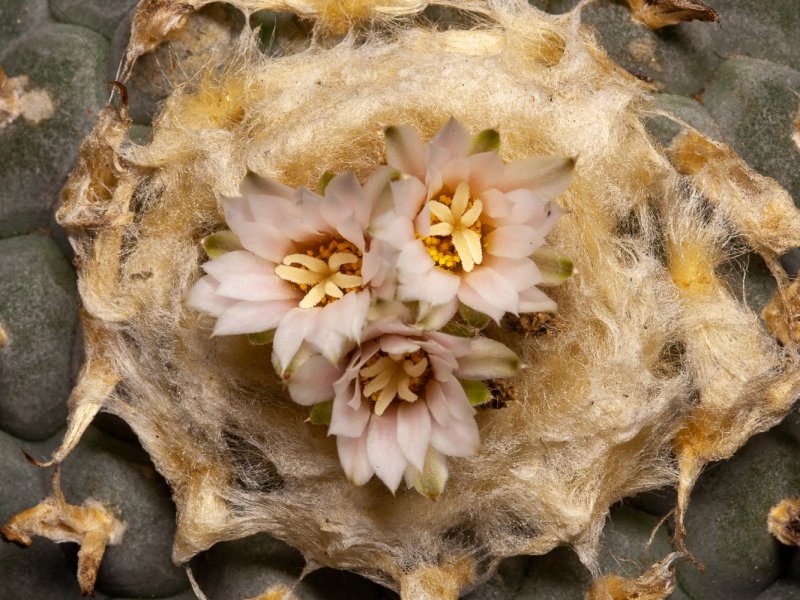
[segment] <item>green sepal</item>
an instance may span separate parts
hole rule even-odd
[[[485,129],[472,137],[469,154],[471,155],[486,152],[497,151],[500,146],[500,135],[498,131],[493,129]]]
[[[471,337],[475,334],[475,330],[472,326],[452,320],[444,326],[440,331],[447,334],[459,337],[467,338]]]
[[[409,464],[407,470],[407,483],[422,495],[433,501],[438,500],[444,490],[448,477],[447,458],[430,446],[426,455],[423,471],[418,471],[414,466]]]
[[[311,410],[307,422],[316,425],[329,425],[332,417],[333,400],[329,400],[314,405]]]
[[[476,329],[481,330],[488,326],[491,320],[489,316],[473,309],[463,304],[459,304],[458,313],[468,325]]]
[[[493,396],[491,391],[485,384],[480,381],[464,380],[460,380],[460,383],[466,394],[469,403],[473,406],[481,405],[492,400]]]
[[[542,285],[557,285],[563,282],[571,276],[574,272],[574,266],[571,260],[565,256],[561,255],[549,246],[542,246],[534,252],[532,256],[543,277]]]
[[[252,333],[247,335],[249,342],[254,345],[264,345],[272,343],[274,339],[276,329],[272,329],[265,331],[256,333]]]
[[[324,195],[326,189],[331,180],[335,177],[335,173],[329,171],[325,171],[320,177],[316,187],[316,192],[321,195]]]
[[[201,240],[201,244],[209,258],[216,258],[228,252],[242,249],[241,243],[236,235],[232,231],[224,230],[207,236]]]

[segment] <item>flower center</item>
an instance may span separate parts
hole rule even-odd
[[[380,416],[396,397],[408,402],[415,402],[424,391],[430,376],[429,361],[422,349],[413,353],[399,354],[390,354],[380,351],[373,355],[360,370],[359,375],[362,386],[362,396],[375,403],[374,410],[375,414]]]
[[[423,244],[437,266],[446,270],[453,271],[460,265],[466,273],[472,271],[475,265],[481,263],[483,258],[482,239],[480,215],[483,209],[481,199],[470,199],[468,183],[461,181],[452,197],[442,194],[438,200],[432,200],[428,202],[431,224],[429,235],[422,238]]]
[[[332,239],[316,248],[306,250],[306,252],[287,255],[281,265],[276,266],[275,272],[278,277],[293,284],[305,294],[299,304],[300,308],[310,308],[319,305],[323,306],[340,298],[347,292],[360,289],[363,283],[361,275],[362,254],[351,242],[339,239]]]

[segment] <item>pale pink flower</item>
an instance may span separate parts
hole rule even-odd
[[[405,474],[407,485],[434,499],[440,494],[447,477],[446,456],[465,457],[476,453],[480,442],[478,430],[469,396],[483,393],[482,402],[490,397],[488,390],[479,380],[512,376],[517,368],[517,356],[500,342],[481,337],[465,338],[412,328],[396,317],[368,324],[361,346],[354,349],[340,365],[334,365],[318,355],[311,355],[294,370],[289,381],[289,393],[297,403],[309,405],[333,398],[329,434],[337,437],[338,454],[345,474],[355,485],[363,485],[375,474],[394,493]]]
[[[336,176],[327,184],[324,197],[303,188],[293,189],[273,181],[250,175],[242,186],[242,196],[223,199],[225,220],[241,247],[225,252],[202,265],[205,274],[188,293],[187,305],[217,317],[213,335],[256,333],[274,330],[273,352],[278,371],[283,373],[304,341],[335,363],[347,349],[359,340],[374,293],[386,284],[390,268],[384,243],[370,238],[367,232],[375,200],[388,182],[389,169],[379,169],[363,187],[352,173]]]
[[[555,310],[555,303],[535,286],[562,280],[564,273],[544,273],[532,256],[545,245],[545,238],[563,212],[555,200],[571,183],[574,159],[556,156],[539,156],[504,164],[493,149],[500,142],[496,132],[488,130],[472,138],[458,122],[453,119],[425,146],[409,126],[389,127],[386,131],[387,163],[407,176],[391,184],[394,201],[393,213],[381,216],[375,232],[398,248],[398,295],[401,300],[418,300],[427,305],[454,305],[458,301],[499,321],[505,313],[523,313]],[[566,266],[567,277],[571,268],[565,261],[556,261],[559,269]]]

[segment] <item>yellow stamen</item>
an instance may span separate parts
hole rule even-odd
[[[358,374],[362,385],[362,396],[375,403],[373,410],[377,416],[382,415],[395,398],[408,402],[415,402],[423,392],[431,375],[428,358],[422,350],[407,354],[387,354],[381,351],[372,356]]]
[[[304,253],[291,254],[284,257],[283,264],[276,266],[275,272],[280,278],[293,284],[305,294],[299,304],[300,308],[309,308],[319,305],[325,305],[342,297],[349,291],[360,289],[363,284],[361,274],[362,256],[360,251],[349,241],[338,239],[332,239],[315,248],[307,248]]]
[[[470,199],[469,184],[461,181],[452,196],[443,193],[437,200],[429,201],[431,227],[428,236],[420,238],[437,267],[450,271],[455,271],[459,264],[464,271],[469,272],[483,260],[481,212],[483,207],[481,199]]]

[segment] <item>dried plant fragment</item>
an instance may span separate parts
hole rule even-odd
[[[681,555],[677,553],[673,553],[661,560],[639,577],[635,579],[627,579],[614,574],[607,575],[595,581],[586,595],[586,600],[664,600],[670,596],[676,587],[674,568],[673,562]]]
[[[58,543],[74,542],[79,544],[77,577],[83,595],[91,595],[106,546],[118,544],[122,539],[125,526],[99,502],[90,498],[78,506],[67,503],[60,488],[60,472],[56,468],[52,481],[52,494],[38,505],[14,516],[0,530],[0,536],[5,541],[26,548],[32,543],[31,536],[36,535],[46,537]]]
[[[785,291],[776,293],[762,311],[762,316],[769,331],[784,345],[800,344],[800,280],[795,280]]]
[[[793,546],[800,546],[800,499],[796,498],[790,498],[782,501],[773,507],[770,511],[768,517],[768,530],[774,536],[783,544]]]
[[[8,342],[8,336],[5,329],[2,324],[1,322],[0,324],[0,348],[4,347]]]
[[[696,20],[705,21],[718,21],[718,15],[715,10],[699,0],[627,0],[631,8],[634,19],[646,25],[651,29],[657,29],[683,22]]]

